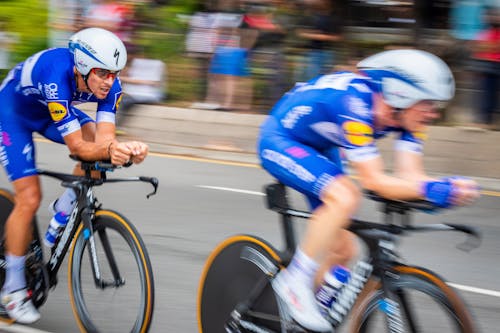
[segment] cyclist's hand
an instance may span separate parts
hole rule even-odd
[[[114,165],[123,165],[129,161],[132,154],[132,153],[126,142],[113,142],[109,148],[110,156],[111,163]]]
[[[140,163],[145,159],[147,155],[149,150],[148,145],[142,142],[135,141],[131,141],[126,143],[130,151],[130,161],[135,164],[139,164]]]
[[[439,180],[437,181],[426,181],[422,183],[422,192],[423,196],[427,201],[431,202],[437,206],[443,208],[450,207],[453,203],[453,198],[454,186],[450,181],[446,180]]]
[[[476,181],[466,177],[458,176],[444,177],[440,180],[448,181],[452,183],[454,188],[453,201],[453,205],[461,206],[471,204],[480,197],[479,186]]]

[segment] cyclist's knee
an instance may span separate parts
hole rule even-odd
[[[354,213],[358,206],[361,199],[361,193],[358,187],[346,176],[342,175],[343,176],[336,177],[334,181],[327,185],[323,191],[321,199],[326,206],[336,207],[334,209],[340,209],[350,215]]]
[[[37,184],[29,184],[16,188],[15,199],[16,207],[26,212],[26,213],[35,214],[39,207],[42,198],[40,186]]]

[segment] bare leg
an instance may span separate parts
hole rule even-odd
[[[339,236],[337,241],[331,244],[329,251],[325,259],[322,263],[316,275],[315,280],[315,288],[319,287],[323,282],[325,272],[335,265],[339,265],[348,266],[352,258],[356,257],[358,253],[358,248],[355,235],[351,232],[347,230],[343,229],[339,232]]]
[[[29,244],[32,239],[32,221],[40,204],[41,198],[40,178],[36,175],[21,178],[12,182],[15,193],[15,204],[13,210],[6,221],[5,230],[5,237],[6,259],[7,263],[5,281],[1,293],[1,301],[10,318],[18,322],[27,324],[35,322],[40,318],[40,314],[34,306],[29,296],[26,286],[25,273],[25,255]]]
[[[327,267],[326,262],[338,261],[341,256],[345,262],[354,251],[343,247],[351,244],[349,233],[343,229],[347,226],[361,196],[357,188],[351,180],[345,176],[339,176],[324,188],[321,199],[323,204],[316,209],[308,222],[307,230],[300,246],[296,251],[292,260],[285,270],[280,272],[273,281],[273,287],[276,293],[286,304],[291,316],[301,325],[313,331],[331,332],[331,325],[322,315],[316,301],[314,290],[314,285],[319,280],[318,273],[323,267]],[[333,248],[337,252],[332,256],[328,256],[329,250]]]
[[[7,220],[5,228],[6,246],[6,252],[17,256],[21,256],[25,255],[28,246],[32,238],[32,220],[38,210],[41,200],[41,191],[39,179],[38,175],[33,175],[16,180],[12,183],[14,188],[15,196],[15,203],[14,208]]]
[[[318,262],[323,262],[326,258],[327,253],[335,244],[343,239],[348,244],[348,237],[343,235],[343,229],[349,225],[351,216],[353,215],[358,205],[361,195],[355,184],[345,176],[339,176],[325,188],[322,197],[323,205],[314,211],[308,225],[307,231],[300,246],[303,252],[308,256]],[[347,253],[343,256],[351,254]]]

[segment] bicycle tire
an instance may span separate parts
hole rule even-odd
[[[412,313],[406,314],[402,309],[403,324],[403,332],[453,332],[472,333],[477,332],[470,312],[461,297],[436,274],[424,268],[404,265],[392,267],[393,271],[397,273],[397,278],[392,279],[389,286],[401,301],[401,292],[409,303],[407,307]],[[371,291],[365,291],[355,305],[351,319],[350,332],[383,332],[383,328],[388,329],[385,320],[385,314],[380,309],[384,295],[382,291],[380,282],[372,284]],[[413,321],[413,329],[409,321]]]
[[[245,235],[236,235],[225,240],[214,249],[206,262],[199,282],[197,308],[198,328],[200,333],[227,333],[225,326],[237,304],[247,299],[252,289],[263,279],[268,279],[267,274],[255,264],[241,257],[242,251],[248,248],[255,250],[276,265],[282,262],[281,258],[277,251],[265,241],[257,237]],[[257,316],[246,319],[256,324],[264,326],[272,331],[281,331],[278,306],[271,285],[267,283],[259,297],[253,302],[252,309]],[[259,318],[258,314],[267,314]],[[241,328],[241,332],[247,332]]]
[[[95,285],[90,262],[89,252],[84,250],[88,247],[88,240],[85,236],[83,225],[80,225],[76,232],[70,254],[68,265],[68,284],[73,312],[79,328],[83,332],[122,332],[141,333],[148,332],[153,317],[154,307],[154,285],[153,272],[149,256],[143,241],[135,227],[124,217],[116,212],[108,210],[97,210],[95,216],[93,225],[99,265],[103,279],[112,274],[109,262],[104,254],[103,244],[107,238],[122,278],[126,277],[125,284],[121,286],[112,286],[105,289],[100,288]],[[126,291],[120,290],[132,284],[136,287]],[[131,292],[139,292],[132,300]],[[84,263],[83,257],[88,257],[87,264]],[[111,304],[104,304],[109,297]],[[127,308],[137,305],[136,309]],[[108,289],[113,289],[109,294]],[[136,267],[131,267],[135,263]],[[106,262],[107,266],[102,265]]]

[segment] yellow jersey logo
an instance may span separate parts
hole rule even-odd
[[[413,132],[412,135],[417,139],[421,141],[426,141],[427,139],[427,133],[425,132]]]
[[[373,135],[373,128],[366,124],[356,121],[346,121],[342,126],[345,133],[346,140],[350,143],[357,146],[363,146],[371,144],[374,140]]]
[[[65,105],[62,104],[58,102],[49,102],[48,104],[48,108],[50,112],[51,118],[56,122],[57,122],[61,120],[66,116],[68,111]]]
[[[115,104],[115,110],[119,110],[118,109],[122,100],[123,95],[121,93],[117,100]]]

